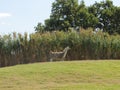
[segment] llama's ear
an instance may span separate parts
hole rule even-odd
[[[69,48],[69,46],[65,47],[68,48]]]
[[[68,46],[66,47],[70,49],[70,47]]]

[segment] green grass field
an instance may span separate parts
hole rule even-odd
[[[96,61],[92,60],[94,61],[80,61],[62,62],[53,62],[39,63],[23,65],[19,65],[10,67],[0,68],[0,90],[120,90],[120,61],[118,60],[113,60],[105,61],[107,60],[99,61],[101,60]]]

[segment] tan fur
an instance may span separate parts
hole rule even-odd
[[[64,61],[65,58],[67,54],[67,51],[71,48],[67,47],[61,52],[52,52],[51,50],[50,55],[50,59],[51,63],[53,60],[60,59]]]

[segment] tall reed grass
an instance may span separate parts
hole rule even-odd
[[[71,48],[67,55],[66,61],[67,60],[77,60],[98,59],[120,59],[120,35],[110,35],[106,33],[100,32],[102,31],[97,32],[93,32],[92,28],[88,30],[81,30],[80,32],[72,31],[65,32],[59,31],[52,32],[38,33],[28,35],[26,32],[24,35],[22,35],[18,33],[9,34],[9,35],[0,36],[0,67],[26,63],[42,62],[49,61],[49,54],[50,50],[55,51],[59,51],[63,50],[66,46],[69,46]]]

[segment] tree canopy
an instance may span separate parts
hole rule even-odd
[[[45,20],[45,25],[42,25],[40,22],[35,28],[35,29],[37,32],[44,31],[50,31],[59,30],[68,31],[70,27],[71,28],[78,29],[80,27],[86,29],[90,27],[94,28],[92,29],[98,28],[103,29],[104,32],[107,32],[111,34],[115,33],[119,33],[120,35],[120,24],[120,7],[114,6],[112,1],[108,0],[99,2],[95,2],[94,4],[90,6],[86,6],[83,0],[79,3],[78,0],[55,0],[52,4],[52,8],[50,18]]]

